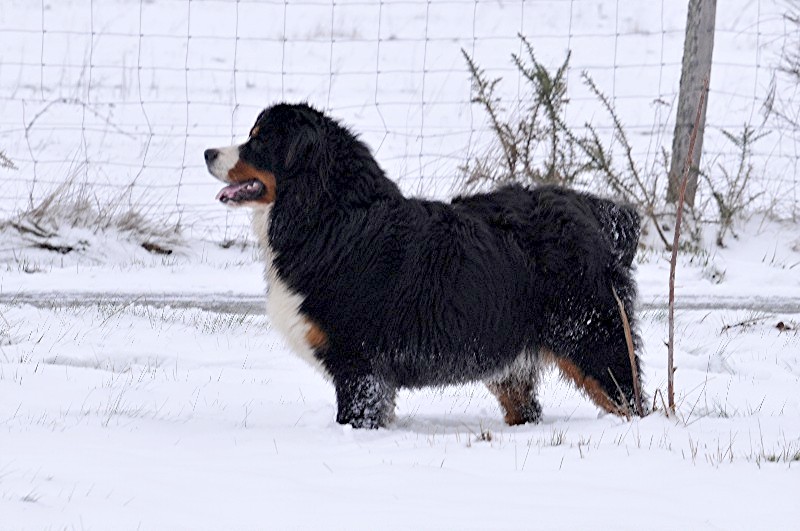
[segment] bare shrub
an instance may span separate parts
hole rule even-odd
[[[667,249],[671,247],[661,228],[658,207],[665,202],[659,193],[659,172],[654,170],[647,173],[639,169],[632,156],[633,150],[621,121],[610,100],[597,86],[587,72],[583,72],[581,76],[584,83],[600,102],[612,120],[614,138],[621,144],[624,154],[624,159],[621,167],[615,163],[610,147],[606,147],[594,127],[588,121],[585,125],[586,132],[581,136],[575,135],[565,123],[561,122],[561,127],[567,132],[570,139],[588,159],[586,170],[600,176],[620,200],[633,204],[649,219]]]
[[[473,189],[486,183],[503,184],[514,182],[528,184],[552,184],[571,185],[583,170],[577,162],[572,144],[568,141],[560,124],[560,117],[566,104],[566,76],[569,60],[569,54],[555,72],[551,72],[537,60],[533,48],[525,38],[520,36],[528,56],[522,57],[512,53],[512,60],[530,86],[531,96],[529,104],[513,111],[504,110],[500,98],[496,96],[495,89],[501,78],[489,79],[486,74],[462,48],[462,53],[466,61],[471,75],[474,94],[472,102],[480,105],[488,115],[496,141],[494,146],[486,153],[469,161],[464,169],[467,176],[466,185],[468,189]]]
[[[737,134],[722,130],[723,135],[737,148],[737,163],[735,169],[731,171],[722,164],[717,165],[722,177],[713,179],[706,172],[702,172],[702,176],[708,185],[717,209],[717,221],[719,225],[716,242],[719,247],[725,247],[725,237],[729,231],[735,239],[739,237],[733,232],[733,224],[736,219],[741,216],[747,206],[761,194],[750,194],[750,182],[754,169],[752,162],[752,147],[757,141],[766,136],[769,132],[759,132],[749,124],[745,124],[742,130]]]
[[[612,102],[587,72],[582,72],[581,80],[604,110],[612,125],[610,137],[601,135],[592,123],[586,122],[582,128],[568,125],[563,118],[568,104],[566,78],[569,65],[569,53],[557,68],[549,69],[538,61],[529,40],[520,35],[525,55],[510,54],[527,87],[528,97],[514,109],[506,108],[496,89],[502,78],[492,78],[462,49],[472,79],[473,101],[486,112],[494,139],[487,151],[469,161],[463,168],[466,191],[512,183],[527,185],[556,184],[570,187],[581,186],[607,191],[615,199],[634,205],[649,222],[668,251],[674,244],[667,235],[676,218],[675,206],[667,203],[665,193],[669,154],[663,149],[652,165],[644,167],[634,159],[632,146],[623,124]],[[680,241],[680,251],[698,253],[702,248],[703,223],[712,222],[719,225],[716,242],[724,248],[726,236],[733,234],[734,221],[744,215],[749,204],[760,195],[751,193],[753,175],[752,146],[766,135],[747,124],[738,134],[722,131],[737,152],[737,164],[732,168],[719,164],[716,171],[702,173],[713,201],[687,209],[683,237]],[[800,81],[800,52],[788,51],[784,54],[782,71]],[[787,17],[797,25],[800,44],[800,10],[790,11]],[[783,112],[783,119],[799,125],[797,120]]]
[[[551,71],[537,60],[532,46],[523,35],[519,35],[527,54],[524,58],[512,53],[512,60],[528,85],[531,103],[512,112],[505,109],[495,90],[502,78],[490,79],[468,54],[462,50],[472,77],[474,95],[472,101],[480,105],[488,115],[491,129],[495,136],[494,142],[486,153],[469,161],[464,168],[466,189],[473,190],[481,186],[513,183],[528,184],[555,184],[570,186],[590,182],[599,177],[603,188],[610,190],[617,199],[633,204],[650,220],[666,248],[670,245],[660,226],[658,206],[665,204],[659,193],[658,170],[646,172],[638,167],[632,156],[633,150],[622,123],[611,102],[586,72],[582,73],[582,81],[602,105],[613,123],[613,139],[621,145],[623,153],[622,164],[616,161],[609,143],[604,140],[592,124],[586,123],[583,130],[576,130],[566,124],[562,118],[568,102],[566,94],[566,75],[569,63],[569,54],[555,71]]]
[[[787,27],[779,63],[771,84],[769,96],[764,105],[764,109],[767,116],[773,115],[785,126],[789,126],[795,133],[800,132],[800,110],[794,97],[780,98],[777,93],[788,94],[796,94],[794,90],[784,91],[778,91],[779,81],[793,87],[800,83],[800,7],[793,1],[786,0],[786,11],[783,16]]]

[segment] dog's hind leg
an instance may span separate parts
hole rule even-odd
[[[509,368],[502,373],[484,382],[487,387],[498,399],[505,414],[505,420],[508,425],[516,425],[528,423],[537,423],[541,418],[542,410],[537,398],[537,388],[540,376],[539,360],[527,353],[522,353]]]

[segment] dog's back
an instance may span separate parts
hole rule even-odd
[[[595,254],[598,250],[608,250],[617,264],[627,268],[631,266],[637,249],[640,232],[640,216],[634,207],[622,204],[587,193],[578,192],[554,186],[542,186],[531,189],[516,185],[510,185],[485,194],[456,197],[452,202],[455,207],[464,209],[481,218],[494,227],[526,232],[536,231],[535,239],[559,236],[558,231],[567,223],[583,225],[586,231],[598,233],[603,239],[598,243],[591,233],[579,237],[579,242],[594,243],[589,254]],[[574,239],[577,234],[567,230],[564,235]],[[535,220],[535,226],[531,226],[531,220]],[[547,220],[546,225],[541,222]]]

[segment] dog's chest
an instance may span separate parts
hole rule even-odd
[[[256,213],[253,219],[253,226],[265,266],[265,278],[267,285],[267,300],[266,309],[272,325],[280,332],[294,352],[301,358],[319,370],[327,377],[327,372],[315,355],[314,350],[310,344],[309,337],[312,325],[308,318],[301,313],[300,309],[304,299],[302,295],[292,290],[280,276],[273,262],[274,258],[274,252],[269,243],[269,215],[270,209],[265,209]]]

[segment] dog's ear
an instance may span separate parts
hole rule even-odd
[[[295,134],[293,139],[290,143],[285,155],[284,166],[290,172],[296,169],[304,160],[308,161],[312,157],[313,157],[318,149],[319,135],[315,128],[308,124],[303,124]]]

